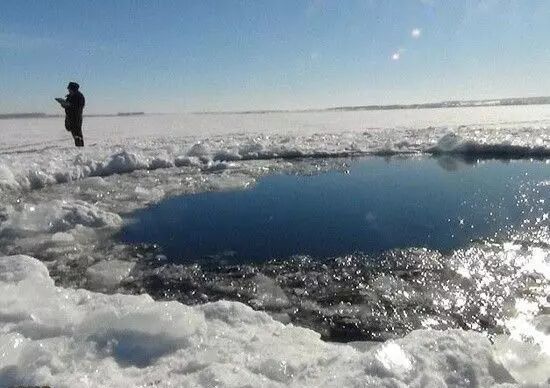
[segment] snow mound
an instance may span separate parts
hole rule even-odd
[[[481,157],[508,158],[545,158],[550,157],[550,148],[541,145],[539,146],[529,144],[523,145],[511,144],[507,142],[501,143],[486,143],[473,140],[464,139],[460,136],[451,132],[441,138],[434,147],[430,147],[425,151],[435,154],[457,154]]]
[[[49,202],[34,204],[27,203],[19,208],[15,208],[10,206],[3,210],[6,216],[4,222],[0,224],[0,232],[15,235],[20,235],[31,234],[37,232],[46,232],[50,233],[63,232],[74,228],[79,225],[89,227],[118,226],[122,224],[122,218],[117,214],[102,210],[87,202],[79,200],[71,201],[53,200]]]
[[[549,376],[547,364],[538,362],[536,373],[525,375],[506,368],[514,358],[541,360],[534,347],[509,347],[504,337],[500,346],[507,357],[500,355],[486,338],[476,333],[460,331],[415,331],[401,339],[380,344],[348,345],[324,343],[316,332],[275,321],[267,315],[235,302],[219,302],[192,307],[173,302],[155,302],[147,295],[105,295],[82,290],[56,288],[43,263],[28,256],[0,257],[0,386],[21,385],[48,385],[58,387],[118,387],[122,386],[267,387],[371,386],[378,387],[413,386],[514,386],[517,382],[544,383]]]

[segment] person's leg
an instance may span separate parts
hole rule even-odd
[[[84,146],[84,142],[82,132],[81,127],[76,127],[72,132],[73,137],[75,142],[75,146],[79,147],[83,147]]]
[[[74,132],[75,131],[71,131],[71,133],[76,147],[77,146],[78,148],[78,140]]]

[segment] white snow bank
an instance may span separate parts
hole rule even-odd
[[[39,261],[27,256],[0,257],[0,386],[21,385],[48,385],[58,387],[182,386],[203,387],[306,387],[335,386],[356,387],[437,386],[513,386],[519,381],[543,384],[550,375],[549,365],[535,346],[509,346],[506,338],[501,339],[498,347],[493,347],[484,336],[472,332],[427,330],[414,332],[399,340],[367,346],[334,344],[322,342],[316,332],[275,321],[266,314],[234,302],[220,302],[191,307],[174,302],[154,302],[149,296],[111,295],[55,287],[45,266]],[[526,367],[519,360],[533,360],[529,374],[513,369]]]
[[[126,174],[143,170],[148,171],[178,167],[195,167],[206,170],[221,170],[236,166],[230,162],[253,160],[290,159],[309,157],[343,157],[361,155],[385,155],[418,153],[423,152],[439,154],[457,154],[484,157],[502,157],[517,158],[550,156],[550,139],[545,128],[527,130],[515,136],[503,135],[505,131],[487,130],[477,133],[475,128],[461,129],[451,132],[444,128],[426,128],[415,130],[373,130],[362,133],[320,134],[292,137],[277,135],[237,135],[225,138],[181,139],[133,145],[90,147],[78,153],[72,149],[62,153],[57,150],[48,149],[37,153],[20,153],[0,155],[0,192],[39,189],[53,184],[70,182],[90,177],[105,177],[117,174]],[[542,141],[533,144],[532,137]]]
[[[417,111],[347,112],[258,115],[174,115],[115,118],[85,118],[85,137],[94,139],[83,150],[72,147],[61,122],[54,120],[4,120],[0,122],[3,137],[0,143],[0,197],[4,192],[37,189],[53,184],[79,180],[89,177],[101,177],[177,167],[194,167],[206,170],[221,170],[235,166],[230,163],[245,160],[290,159],[302,157],[330,157],[373,154],[445,153],[486,157],[550,157],[550,122],[547,118],[547,109],[540,107],[487,108],[421,110]],[[24,135],[38,126],[43,129],[32,136],[38,143],[32,143]],[[51,138],[52,133],[58,133],[58,137]]]
[[[26,203],[19,208],[9,206],[4,210],[6,220],[0,224],[0,232],[15,235],[21,235],[30,234],[34,232],[44,232],[53,233],[66,231],[74,228],[79,225],[90,227],[118,226],[122,224],[122,218],[117,214],[102,210],[90,203],[79,200],[70,201],[52,200],[53,201],[35,204]]]

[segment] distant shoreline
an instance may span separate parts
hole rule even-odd
[[[14,119],[43,118],[55,118],[64,117],[64,114],[48,114],[40,112],[31,112],[29,113],[16,113],[0,114],[0,119]],[[137,116],[141,116],[145,115],[145,112],[121,112],[114,114],[85,114],[84,117],[118,117]]]
[[[478,100],[456,100],[431,103],[411,104],[370,105],[346,106],[323,108],[317,108],[297,110],[258,110],[236,111],[212,111],[192,112],[196,114],[214,115],[219,114],[257,114],[280,113],[296,113],[319,112],[336,112],[359,111],[403,110],[410,109],[428,109],[451,108],[484,107],[509,106],[534,105],[550,105],[550,96],[544,96],[542,97],[509,98]]]

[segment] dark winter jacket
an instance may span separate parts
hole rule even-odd
[[[65,107],[66,116],[65,121],[65,126],[68,131],[72,131],[76,129],[81,129],[82,123],[82,117],[83,109],[85,105],[85,99],[83,95],[78,91],[72,95],[70,94],[66,96],[66,101],[67,105]]]

